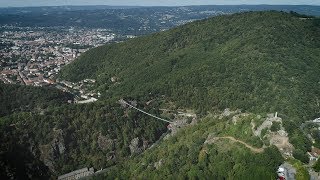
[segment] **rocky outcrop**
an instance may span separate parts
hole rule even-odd
[[[98,145],[100,149],[105,150],[110,150],[110,151],[114,150],[115,146],[114,142],[113,140],[108,138],[109,137],[104,136],[101,134],[99,134],[98,141]]]
[[[40,158],[43,163],[49,168],[51,172],[55,173],[54,160],[54,155],[53,150],[50,145],[40,145],[39,147],[41,155]]]
[[[259,137],[261,136],[261,132],[262,130],[268,128],[266,129],[270,129],[274,121],[275,122],[280,122],[282,125],[282,119],[278,117],[273,115],[274,114],[268,114],[268,116],[264,122],[253,132],[255,136],[259,136]],[[281,124],[281,129],[284,130],[282,127],[282,126]]]
[[[289,142],[289,139],[288,134],[282,124],[282,119],[275,113],[276,114],[270,113],[272,114],[268,114],[266,118],[261,125],[256,128],[256,130],[254,129],[255,125],[252,121],[251,123],[253,132],[255,136],[260,137],[261,140],[264,139],[269,142],[270,145],[273,145],[277,147],[281,153],[285,158],[292,157],[293,149],[294,149],[293,145]],[[280,123],[280,129],[273,133],[270,129],[275,122]],[[266,133],[262,134],[262,130],[266,130]]]
[[[184,127],[188,125],[188,119],[186,118],[182,118],[184,119],[180,119],[175,121],[171,124],[171,135],[175,135],[178,131],[179,129]]]
[[[64,135],[62,130],[60,129],[53,129],[54,135],[54,139],[52,140],[51,145],[53,152],[56,157],[60,155],[64,154],[64,153],[66,149],[64,139]]]
[[[66,149],[64,138],[64,134],[62,130],[60,129],[53,129],[54,138],[53,139],[49,144],[44,145],[40,145],[39,147],[41,155],[40,158],[49,169],[53,172],[55,172],[54,164],[56,159],[65,153]]]
[[[163,164],[163,159],[158,160],[160,161],[154,163],[154,168],[158,170]]]
[[[292,154],[294,149],[293,145],[289,142],[289,137],[287,137],[286,133],[284,134],[279,133],[279,131],[277,132],[273,132],[267,135],[266,137],[269,139],[270,139],[270,145],[275,145],[277,147],[284,157],[292,157]]]
[[[241,110],[237,109],[238,110],[233,111],[228,108],[227,108],[219,115],[219,119],[223,119],[222,118],[237,114],[241,113]]]
[[[198,124],[199,120],[196,116],[184,115],[188,113],[181,115],[183,113],[180,113],[178,117],[177,115],[176,118],[173,122],[168,125],[169,133],[166,134],[164,138],[165,140],[174,135],[181,129],[187,126]]]
[[[284,171],[285,169],[285,176],[286,178],[284,179],[289,180],[294,180],[297,178],[295,177],[297,172],[296,169],[297,168],[295,168],[290,164],[286,162],[285,163],[279,166],[279,170],[281,167]]]
[[[143,141],[137,137],[133,139],[132,139],[129,146],[131,154],[138,154],[142,152],[146,149],[148,148],[148,141]]]

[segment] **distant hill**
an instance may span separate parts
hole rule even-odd
[[[104,99],[127,97],[134,97],[138,99],[154,99],[164,94],[168,101],[173,101],[179,107],[185,107],[195,109],[199,113],[205,114],[208,110],[223,109],[227,107],[238,108],[255,112],[278,112],[292,119],[307,120],[319,116],[319,103],[320,91],[318,87],[320,80],[320,26],[319,19],[305,17],[292,13],[271,11],[267,12],[250,12],[216,17],[191,23],[168,31],[130,40],[123,43],[102,46],[88,51],[75,61],[61,70],[60,77],[72,81],[78,81],[85,78],[97,78],[97,88],[103,95]]]
[[[158,7],[149,7],[97,6],[64,6],[42,7],[34,7],[0,8],[0,25],[9,25],[25,27],[53,27],[62,26],[66,27],[95,28],[104,28],[120,35],[143,35],[173,28],[182,24],[196,20],[205,19],[214,16],[225,14],[229,14],[250,11],[261,11],[274,10],[288,12],[293,11],[302,14],[316,16],[320,16],[320,6],[296,5],[202,5],[204,6]]]
[[[144,6],[119,6],[97,5],[90,5],[88,6],[51,6],[29,7],[0,7],[0,14],[17,14],[40,13],[48,13],[57,12],[76,11],[100,10],[121,9],[133,9],[131,8],[142,9],[166,10],[170,9],[173,10],[181,8],[185,8],[189,9],[193,11],[197,11],[199,12],[207,10],[215,10],[220,11],[231,12],[236,13],[234,12],[249,11],[264,11],[268,10],[287,11],[294,11],[299,13],[311,15],[318,16],[320,15],[320,6],[304,5],[209,5],[187,6],[150,6],[152,7]]]

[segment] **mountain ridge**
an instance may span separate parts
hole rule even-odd
[[[63,68],[60,77],[75,81],[85,78],[97,78],[97,89],[102,92],[104,98],[132,96],[139,97],[150,96],[166,95],[180,106],[195,108],[204,113],[214,107],[221,109],[228,107],[247,109],[252,111],[265,112],[279,111],[281,113],[309,120],[319,114],[316,109],[317,103],[317,97],[320,93],[315,87],[314,82],[319,82],[319,78],[315,75],[320,72],[316,67],[320,66],[318,58],[320,54],[318,47],[320,42],[319,26],[317,18],[306,19],[289,13],[269,11],[267,12],[249,12],[215,17],[191,23],[163,32],[130,40],[123,43],[108,45],[96,48],[86,53],[70,65]],[[299,110],[307,100],[310,107]],[[118,79],[117,84],[110,81],[113,76]],[[268,102],[272,99],[277,102]],[[258,104],[261,108],[255,108]]]

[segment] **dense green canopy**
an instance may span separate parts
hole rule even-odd
[[[166,123],[151,120],[146,116],[133,110],[121,107],[117,102],[120,98],[129,98],[137,100],[139,108],[156,115],[161,115],[160,108],[186,108],[194,110],[203,117],[207,112],[227,108],[240,109],[258,114],[277,112],[284,119],[283,123],[290,136],[290,141],[297,150],[293,154],[301,160],[305,159],[305,152],[310,149],[310,142],[301,133],[297,122],[307,120],[319,116],[320,92],[319,86],[320,82],[320,19],[300,16],[296,13],[272,12],[250,12],[216,17],[187,24],[171,30],[130,40],[123,43],[102,46],[88,51],[71,64],[63,68],[59,78],[75,81],[90,78],[98,79],[95,87],[103,96],[97,103],[80,105],[57,105],[68,100],[69,95],[61,92],[45,88],[22,87],[11,85],[0,85],[0,102],[1,108],[0,117],[0,177],[9,178],[18,178],[21,174],[30,178],[46,178],[51,175],[59,175],[79,168],[92,166],[97,169],[117,165],[107,171],[106,177],[139,178],[197,178],[210,177],[220,179],[239,177],[246,179],[250,173],[254,179],[275,179],[274,171],[283,160],[275,147],[266,148],[263,153],[254,153],[240,144],[223,141],[219,144],[204,144],[209,133],[216,133],[220,135],[232,135],[258,148],[262,146],[262,141],[243,130],[251,129],[250,122],[244,119],[241,127],[230,126],[229,119],[207,118],[197,125],[184,129],[167,141],[135,158],[131,158],[130,145],[134,139],[139,139],[138,143],[141,149],[143,143],[150,145],[159,139],[162,133],[166,131]],[[156,172],[154,163],[159,163],[162,158],[164,163]],[[273,131],[278,129],[274,124]]]
[[[225,139],[216,140],[211,143],[206,143],[207,139],[213,134],[217,137],[229,136],[233,136],[240,140],[244,140],[254,147],[261,147],[261,140],[252,134],[250,122],[257,116],[255,114],[244,118],[239,118],[236,125],[230,123],[233,118],[229,117],[220,119],[208,116],[195,126],[188,127],[178,132],[178,134],[163,141],[158,145],[149,150],[142,155],[138,156],[131,160],[117,165],[106,170],[105,173],[95,177],[98,179],[193,179],[259,179],[276,179],[276,171],[279,165],[283,162],[283,158],[277,148],[273,146],[264,149],[263,153],[254,152],[239,143]]]
[[[135,39],[122,43],[102,46],[91,50],[84,54],[73,63],[63,69],[60,77],[73,81],[78,81],[85,78],[96,78],[98,82],[97,89],[103,94],[105,98],[130,96],[147,98],[165,95],[180,106],[197,109],[199,113],[218,108],[233,107],[258,112],[273,112],[277,111],[290,117],[295,117],[301,120],[307,120],[319,115],[319,105],[320,89],[318,88],[320,80],[320,26],[319,19],[302,17],[294,13],[272,12],[250,12],[221,16],[195,22],[167,31]],[[111,82],[111,77],[116,77],[117,83]]]
[[[69,100],[73,100],[73,95],[61,91],[54,88],[40,88],[31,86],[27,86],[10,84],[4,84],[0,82],[0,117],[6,115],[10,114],[14,112],[25,111],[33,111],[37,110],[39,111],[48,107],[49,106],[57,106],[62,104],[66,104]]]

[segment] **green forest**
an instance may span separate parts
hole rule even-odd
[[[179,106],[195,109],[200,115],[216,109],[233,108],[239,108],[253,112],[278,112],[300,122],[314,118],[319,116],[319,101],[320,91],[318,87],[320,68],[320,28],[319,19],[313,18],[303,18],[293,13],[273,12],[250,12],[216,17],[187,24],[168,31],[130,40],[123,43],[102,46],[91,50],[84,54],[76,61],[62,69],[60,77],[67,80],[76,81],[86,78],[98,79],[97,88],[102,94],[104,99],[117,98],[129,95],[136,98],[155,98],[164,95]],[[111,77],[116,77],[117,82],[112,82]]]
[[[59,107],[47,108],[42,113],[34,112],[15,113],[11,115],[0,118],[0,157],[1,177],[6,177],[6,174],[13,174],[10,176],[19,179],[24,177],[35,178],[44,178],[49,175],[56,176],[78,169],[85,167],[92,167],[99,169],[113,165],[132,155],[129,148],[132,139],[139,138],[139,149],[144,150],[157,140],[166,130],[166,124],[149,118],[144,115],[133,110],[121,107],[120,104],[103,102],[105,103],[100,103],[81,105],[63,105]],[[157,115],[159,113],[155,105],[145,106],[139,104],[139,107]],[[17,160],[18,156],[22,159]]]
[[[283,158],[276,147],[272,146],[265,148],[263,153],[254,152],[242,145],[225,139],[218,140],[212,144],[206,142],[210,134],[214,133],[214,136],[219,137],[229,135],[233,135],[239,139],[244,140],[255,147],[262,147],[262,142],[257,141],[253,135],[243,133],[250,125],[250,120],[255,117],[252,115],[248,117],[239,119],[236,127],[231,123],[232,117],[226,117],[221,119],[208,116],[196,125],[184,129],[178,132],[178,134],[165,140],[160,144],[141,155],[136,157],[129,161],[122,163],[110,168],[103,174],[94,177],[93,179],[186,179],[276,179],[276,174],[275,172],[279,165],[283,162]]]
[[[23,112],[36,111],[40,111],[49,107],[59,106],[59,105],[68,103],[68,100],[73,100],[73,95],[68,93],[61,92],[61,91],[54,88],[45,87],[43,88],[39,88],[30,86],[26,86],[11,84],[4,84],[0,82],[0,117],[3,116],[8,115],[14,112],[25,111]]]
[[[84,53],[75,61],[63,68],[58,78],[76,82],[88,78],[98,80],[92,88],[101,93],[99,101],[89,104],[71,104],[67,102],[73,98],[71,94],[48,88],[0,84],[0,178],[9,179],[40,179],[55,178],[59,175],[85,167],[92,167],[96,170],[107,168],[100,175],[93,177],[100,179],[202,179],[206,178],[221,179],[276,179],[275,171],[283,161],[281,154],[275,146],[270,146],[261,139],[251,133],[251,120],[259,115],[278,112],[289,135],[289,141],[295,148],[292,156],[303,163],[309,163],[305,152],[310,151],[312,144],[298,126],[303,122],[320,116],[320,75],[320,22],[318,18],[291,13],[269,11],[267,12],[248,12],[221,16],[193,22],[170,30],[92,49]],[[188,110],[195,112],[199,122],[181,129],[177,134],[166,139],[161,138],[168,132],[166,123],[151,118],[137,111],[120,105],[118,99],[137,101],[137,107],[152,114],[172,120],[175,116],[166,115],[159,109],[168,109],[174,112]],[[242,119],[238,125],[232,125],[232,117],[218,118],[211,114],[221,113],[225,108],[239,109],[243,112],[249,112],[253,115]],[[207,138],[213,134],[218,137],[231,136],[263,151],[254,152],[242,144],[222,138],[214,143],[206,143]],[[275,132],[280,129],[280,124],[274,123],[270,129]],[[314,166],[319,170],[319,163]]]

